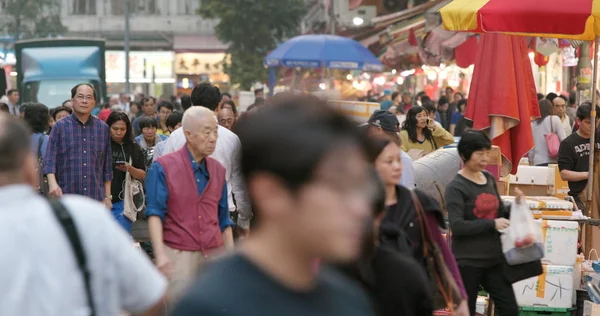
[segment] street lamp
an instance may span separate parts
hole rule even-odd
[[[358,16],[353,18],[353,23],[355,26],[359,26],[363,24],[364,23],[364,19]]]

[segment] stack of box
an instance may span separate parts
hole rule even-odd
[[[551,308],[571,308],[574,303],[576,284],[575,286],[574,267],[576,263],[579,224],[576,222],[545,220],[535,221],[540,224],[542,228],[542,235],[544,239],[545,255],[542,261],[544,270],[542,275],[515,283],[513,286],[517,300],[520,306],[541,306]]]

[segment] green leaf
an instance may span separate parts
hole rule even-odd
[[[241,89],[249,90],[256,81],[266,82],[267,78],[267,71],[263,65],[263,61],[267,54],[283,41],[294,36],[298,35],[300,22],[306,13],[306,7],[303,0],[198,0],[201,4],[198,14],[207,19],[218,19],[219,22],[215,29],[216,36],[223,42],[231,44],[228,50],[231,63],[224,66],[225,71],[230,77],[233,84],[239,84]]]
[[[52,37],[61,35],[67,32],[67,28],[61,22],[60,14],[61,0],[7,0],[5,10],[7,19],[0,24],[0,30],[12,36],[17,40],[22,39]]]

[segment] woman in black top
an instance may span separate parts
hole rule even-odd
[[[379,232],[382,219],[385,213],[385,190],[377,173],[373,169],[372,176],[376,187],[372,210],[373,222],[366,226],[365,236],[360,258],[351,264],[341,267],[343,272],[360,284],[371,299],[378,316],[395,316],[399,315],[410,316],[425,316],[432,315],[433,311],[432,291],[428,284],[426,275],[422,267],[410,256],[403,256],[398,250],[383,244],[379,240],[380,236]],[[390,142],[382,139],[373,148],[380,151]]]
[[[464,298],[453,315],[467,315],[466,292],[462,286],[462,280],[456,263],[447,243],[441,234],[440,227],[445,227],[443,216],[438,203],[433,199],[423,192],[415,189],[415,193],[423,207],[424,213],[423,223],[428,227],[430,234],[423,237],[421,233],[420,222],[421,218],[412,200],[411,191],[403,186],[398,185],[402,172],[402,162],[398,144],[387,139],[381,145],[370,153],[374,166],[382,180],[385,188],[385,206],[386,210],[381,216],[381,224],[378,232],[380,243],[394,247],[397,251],[414,259],[424,268],[426,263],[423,251],[424,242],[430,242],[437,245],[441,252],[446,266],[450,271],[461,292],[460,296]],[[443,306],[434,306],[435,309]]]
[[[519,310],[508,273],[508,269],[502,250],[499,231],[506,229],[509,225],[508,214],[498,194],[494,177],[485,170],[488,165],[491,147],[491,140],[481,131],[472,130],[464,133],[458,145],[458,152],[465,165],[446,188],[445,196],[452,235],[452,250],[457,261],[464,285],[467,291],[469,307],[471,315],[475,315],[477,295],[480,285],[490,294],[499,310],[501,316],[515,316],[519,315]],[[518,197],[522,196],[521,192]]]
[[[131,233],[132,223],[129,219],[124,216],[124,193],[126,174],[128,171],[133,178],[143,182],[146,176],[146,171],[144,160],[144,155],[140,147],[134,140],[131,126],[128,115],[122,112],[112,112],[106,122],[110,129],[113,170],[113,178],[111,184],[112,207],[111,212],[119,224],[129,233]]]

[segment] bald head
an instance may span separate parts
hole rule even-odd
[[[191,130],[197,127],[198,123],[202,123],[206,118],[210,118],[214,122],[214,113],[208,109],[204,107],[192,107],[186,111],[183,116],[182,123],[182,127],[186,130]]]
[[[557,97],[552,100],[553,106],[553,114],[563,118],[566,116],[566,100],[561,97],[563,96],[558,96],[560,97]]]
[[[230,130],[235,122],[235,115],[233,111],[231,109],[227,108],[223,108],[218,112],[217,117],[219,125],[220,125]]]
[[[190,107],[184,114],[182,122],[182,126],[186,139],[188,148],[197,162],[213,153],[215,149],[218,135],[218,126],[214,117],[214,113],[205,107]]]

